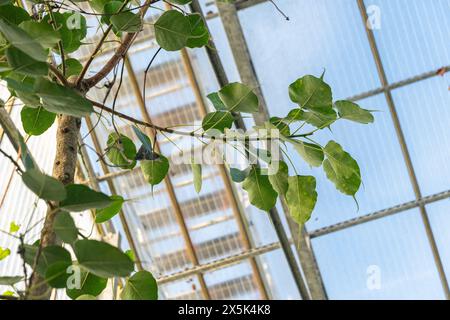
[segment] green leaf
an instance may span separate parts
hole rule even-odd
[[[0,278],[0,285],[11,286],[23,280],[23,276],[3,276],[1,277]]]
[[[53,29],[53,28],[50,24],[45,22],[29,21],[24,21],[18,26],[22,29],[28,33],[28,35],[39,43],[45,48],[51,48],[57,45],[61,38],[59,31]]]
[[[134,252],[130,249],[128,250],[126,250],[125,253],[134,263],[136,260],[136,258]]]
[[[90,209],[101,209],[109,206],[113,201],[110,197],[103,193],[95,191],[84,185],[78,184],[70,184],[65,187],[67,192],[67,198],[60,203],[60,208],[67,211],[78,212],[84,211]]]
[[[254,92],[247,86],[243,84],[235,82],[237,83],[231,83],[225,86],[220,90],[218,94],[223,103],[228,111],[235,112],[239,112],[254,113],[258,112],[259,108],[259,103],[258,98]]]
[[[26,75],[33,76],[46,76],[48,73],[48,68],[45,62],[38,61],[32,58],[20,50],[14,47],[10,47],[5,50],[7,60],[9,65],[15,72]]]
[[[37,168],[36,164],[34,161],[22,136],[19,136],[19,145],[20,149],[19,151],[21,160],[24,165],[26,170],[29,170]]]
[[[22,51],[29,56],[38,61],[44,62],[47,60],[48,54],[40,44],[30,36],[23,30],[7,21],[1,18],[0,19],[0,31],[10,44]]]
[[[188,4],[192,2],[192,0],[168,0],[168,2],[179,5],[184,5]]]
[[[308,110],[319,109],[323,108],[330,109],[332,108],[332,92],[330,87],[322,79],[309,75],[304,77],[297,80],[289,86],[289,94],[292,101],[296,103],[302,108]]]
[[[67,195],[66,190],[61,182],[50,176],[43,174],[40,170],[36,169],[29,169],[23,173],[22,178],[23,183],[33,192],[40,198],[51,201],[60,201],[65,199]]]
[[[154,25],[156,41],[162,48],[168,51],[176,51],[181,49],[185,47],[189,38],[191,35],[191,27],[189,19],[177,10],[170,10],[163,13]]]
[[[42,98],[43,107],[50,112],[66,114],[78,117],[88,116],[93,110],[92,103],[72,89],[60,85],[43,79],[38,79],[36,82],[34,87],[36,94]]]
[[[3,296],[11,296],[11,297],[15,296],[15,293],[12,291],[8,290],[2,293]],[[2,299],[0,299],[0,300],[4,300]]]
[[[141,161],[141,169],[143,173],[144,177],[147,182],[153,186],[159,184],[166,176],[169,170],[169,162],[167,158],[162,155],[154,154],[158,157],[154,160],[145,160]]]
[[[56,117],[56,114],[48,111],[41,107],[35,108],[24,106],[21,112],[21,119],[24,130],[27,134],[37,136],[43,134],[46,130],[50,128],[54,122]]]
[[[128,12],[122,12],[116,15],[113,15],[110,19],[111,22],[118,31],[130,32],[131,33],[138,32],[141,30],[142,26],[142,22],[140,16],[131,12],[127,11]]]
[[[299,154],[307,163],[313,167],[319,167],[322,165],[324,158],[324,153],[321,146],[314,144],[305,142],[298,140],[289,139],[288,141],[292,143],[295,149]]]
[[[194,187],[197,193],[200,193],[202,186],[202,167],[200,164],[192,163],[191,164],[192,171],[193,173],[193,177]]]
[[[61,42],[63,47],[66,54],[71,53],[77,50],[82,44],[81,40],[85,38],[87,34],[87,29],[86,20],[84,16],[78,13],[68,12],[61,13],[57,12],[53,12],[54,21],[61,37]],[[46,23],[50,24],[49,19],[49,15],[46,15],[43,20]],[[59,53],[59,49],[56,45],[53,49],[55,52]]]
[[[336,121],[337,117],[336,112],[331,108],[326,107],[323,107],[308,111],[305,111],[299,108],[291,110],[288,115],[285,119],[291,121],[289,122],[296,121],[304,121],[318,128],[322,129],[328,127]]]
[[[108,25],[111,23],[111,17],[118,13],[123,4],[121,1],[110,1],[104,5],[103,10],[103,14],[101,18],[101,22]]]
[[[96,11],[100,13],[103,13],[104,8],[107,3],[112,1],[108,0],[91,0],[90,2],[89,0],[89,5]]]
[[[207,95],[207,97],[211,102],[216,110],[219,111],[226,111],[226,107],[223,103],[219,96],[218,92],[214,92]]]
[[[73,58],[69,58],[65,60],[65,65],[66,71],[65,76],[67,77],[76,76],[80,74],[82,70],[83,66],[82,65],[77,59]],[[62,64],[61,63],[58,67],[61,71],[62,69]]]
[[[267,175],[262,175],[260,168],[253,168],[248,176],[243,183],[243,189],[247,191],[251,204],[260,209],[267,212],[275,206],[277,198],[277,192],[273,189],[271,184]]]
[[[70,253],[61,246],[51,245],[43,248],[40,255],[39,260],[36,267],[36,271],[44,278],[48,268],[52,265],[60,262],[65,263],[69,266],[72,262]],[[36,257],[38,250],[38,245],[24,245],[23,249],[25,253],[24,254],[24,260],[28,265],[33,266],[35,262]]]
[[[11,4],[13,1],[14,0],[0,0],[0,6],[3,6]]]
[[[317,200],[316,183],[316,179],[311,176],[294,176],[288,178],[289,187],[286,195],[286,199],[290,214],[294,221],[301,225],[307,222],[310,218],[313,210],[315,206]]]
[[[78,237],[78,230],[72,217],[70,213],[61,211],[57,213],[54,221],[53,228],[54,231],[58,237],[60,239],[64,242],[70,244],[76,241]]]
[[[71,262],[63,261],[59,261],[48,266],[45,272],[45,279],[48,284],[53,288],[65,288],[67,284],[67,279],[68,279],[70,275],[67,271],[68,267],[71,266]]]
[[[281,195],[285,195],[288,189],[288,168],[287,164],[283,161],[279,161],[271,164],[272,168],[278,166],[278,169],[276,173],[268,176],[268,178],[274,190],[281,196]]]
[[[341,118],[345,119],[359,123],[365,124],[374,123],[374,118],[370,111],[362,108],[358,105],[350,101],[336,101],[335,105]]]
[[[356,161],[351,157],[349,153],[345,152],[339,144],[331,140],[326,146],[324,150],[326,157],[325,161],[323,163],[324,170],[329,180],[333,182],[338,190],[344,194],[354,196],[359,189],[361,182],[361,178],[360,169]]]
[[[131,169],[135,167],[136,163],[135,159],[136,157],[136,147],[131,139],[122,134],[121,133],[119,137],[115,132],[109,135],[107,142],[107,150],[106,155],[112,164],[116,165],[123,169]]]
[[[121,300],[158,300],[158,289],[157,284],[155,279],[151,273],[147,271],[141,271],[136,273],[127,280],[124,288],[121,294]]]
[[[138,127],[134,126],[132,127],[134,132],[142,144],[143,147],[146,153],[150,154],[153,153],[153,148],[152,143],[149,137],[141,131]]]
[[[121,277],[127,277],[134,269],[134,264],[127,255],[117,248],[106,243],[93,240],[77,240],[74,245],[74,251],[80,265],[90,272],[98,276],[107,278],[116,276]]]
[[[4,250],[1,246],[0,249],[0,261],[3,260],[9,256],[11,252],[10,249],[6,248]]]
[[[190,24],[191,30],[190,35],[187,41],[187,46],[191,48],[200,48],[208,44],[210,37],[208,29],[203,19],[200,14],[196,13],[188,15],[188,19]]]
[[[246,168],[245,170],[240,170],[236,168],[230,168],[230,174],[232,181],[237,182],[235,183],[240,183],[244,181],[246,179],[250,172],[251,171],[250,168]]]
[[[20,225],[17,225],[14,221],[10,223],[9,232],[10,233],[15,234],[13,233],[17,233],[20,229]]]
[[[18,25],[24,21],[30,20],[31,18],[27,12],[27,11],[17,6],[10,4],[12,5],[3,5],[0,11],[0,17],[14,25]]]
[[[124,202],[124,198],[121,196],[117,195],[113,195],[109,197],[112,201],[112,203],[107,207],[96,211],[95,223],[102,223],[110,220],[111,219],[120,212],[121,209]]]
[[[271,119],[270,117],[270,122],[275,128],[279,130],[281,135],[285,136],[289,136],[290,134],[290,130],[289,126],[285,121],[284,119],[277,117],[272,117]]]
[[[219,130],[220,132],[224,132],[225,128],[231,128],[233,124],[234,119],[233,115],[229,112],[217,111],[209,113],[204,117],[204,118],[202,122],[202,127],[205,132],[212,129]]]
[[[14,73],[10,73],[5,80],[8,85],[8,90],[11,92],[15,92],[15,95],[25,104],[30,107],[38,107],[40,104],[40,99],[34,92],[35,78]]]
[[[99,277],[93,274],[82,269],[79,270],[81,271],[80,278],[80,282],[81,286],[78,288],[67,288],[66,293],[70,298],[75,300],[81,296],[86,295],[94,296],[95,297],[102,293],[105,288],[106,288],[108,280],[104,278]]]

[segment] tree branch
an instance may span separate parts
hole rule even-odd
[[[111,22],[110,24],[103,34],[101,38],[95,48],[92,54],[90,55],[88,60],[84,66],[78,78],[77,77],[76,86],[78,87],[83,79],[90,66],[97,54],[100,50],[109,33],[112,29],[113,28],[113,24]],[[129,0],[125,1],[124,1],[122,5],[116,13],[120,13],[125,7],[128,4]]]
[[[91,100],[89,100],[94,106],[102,110],[114,115],[118,117],[129,121],[135,124],[141,125],[162,132],[184,136],[187,136],[199,138],[204,138],[212,140],[225,141],[233,140],[252,141],[256,141],[267,140],[265,138],[253,137],[246,135],[234,137],[222,135],[220,136],[215,136],[209,135],[205,133],[200,133],[181,131],[172,129],[167,127],[163,127],[147,122],[137,119],[108,107],[98,102]],[[299,134],[285,137],[288,138],[296,138],[307,137],[313,134],[311,133],[307,133],[303,134]],[[276,139],[274,138],[267,138],[268,139]]]
[[[56,77],[64,86],[68,87],[72,86],[70,84],[65,77],[60,71],[59,69],[52,64],[48,64],[50,70]]]
[[[90,78],[82,80],[79,84],[80,89],[84,92],[86,92],[94,86],[104,78],[112,71],[115,66],[126,54],[128,50],[131,46],[140,31],[133,33],[127,33],[122,42],[108,62],[104,65],[102,69],[96,74]],[[145,14],[150,6],[152,4],[160,0],[146,0],[145,4],[144,4],[140,10],[140,15],[143,20]]]

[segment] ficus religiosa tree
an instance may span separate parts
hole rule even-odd
[[[80,140],[80,127],[85,117],[96,115],[101,119],[121,118],[133,127],[135,137],[128,137],[114,125],[99,161],[128,171],[139,165],[145,179],[152,188],[163,181],[170,168],[169,155],[164,155],[154,146],[160,135],[182,135],[201,141],[205,148],[212,144],[231,144],[244,152],[245,157],[257,157],[243,171],[224,161],[235,183],[241,183],[252,205],[264,211],[272,209],[279,198],[286,202],[291,218],[302,225],[310,219],[318,197],[315,177],[308,175],[299,175],[286,147],[291,146],[310,167],[322,167],[331,183],[342,193],[354,197],[361,184],[360,170],[356,161],[335,140],[322,145],[313,138],[316,132],[329,129],[336,121],[345,120],[366,124],[375,120],[370,112],[349,101],[333,101],[332,90],[324,81],[324,76],[303,75],[286,89],[293,106],[289,113],[272,118],[251,133],[238,132],[232,124],[240,117],[259,112],[259,100],[253,89],[242,83],[230,83],[207,96],[215,110],[207,114],[198,128],[192,131],[156,126],[115,110],[115,102],[109,107],[104,104],[108,95],[119,95],[126,55],[139,33],[148,28],[154,33],[159,49],[154,57],[148,57],[146,76],[156,55],[162,50],[177,51],[186,48],[199,48],[212,45],[206,23],[200,14],[187,12],[186,7],[192,0],[166,0],[166,6],[153,7],[158,0],[134,1],[124,0],[18,1],[0,0],[0,78],[16,102],[13,107],[21,106],[21,124],[12,122],[5,107],[9,100],[0,104],[0,124],[18,153],[20,159],[1,150],[2,155],[11,160],[25,185],[47,204],[48,209],[39,240],[34,243],[23,243],[23,231],[14,223],[2,233],[21,241],[19,252],[23,261],[23,269],[10,276],[0,278],[0,285],[10,286],[11,291],[3,294],[2,299],[47,299],[52,288],[65,288],[68,296],[74,299],[94,299],[106,288],[108,279],[119,278],[124,281],[120,299],[157,299],[157,283],[150,272],[136,270],[132,252],[124,252],[108,243],[89,239],[78,230],[70,212],[94,211],[96,223],[105,223],[114,217],[127,199],[118,194],[108,195],[94,190],[85,185],[75,184],[74,179]],[[17,128],[21,126],[28,136],[39,136],[52,126],[57,122],[56,141],[56,154],[52,176],[47,175],[39,168]],[[87,36],[87,15],[97,17],[100,25],[97,31],[101,36],[87,59],[83,63],[76,58]],[[111,48],[111,37],[115,38],[112,56],[95,72],[89,68],[107,44]],[[286,162],[266,151],[262,157],[259,147],[251,147],[263,141],[281,150]],[[195,189],[200,193],[202,178],[202,164],[191,161]],[[96,86],[107,88],[103,102],[89,98],[89,91]],[[154,24],[145,23],[143,18],[151,9],[161,13]],[[78,287],[67,286],[75,269],[80,273],[82,281]],[[0,248],[0,261],[10,253],[8,248]],[[113,83],[120,84],[113,90]]]

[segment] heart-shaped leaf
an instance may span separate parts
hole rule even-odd
[[[157,284],[155,279],[151,273],[147,271],[141,271],[136,273],[127,280],[124,288],[121,294],[122,300],[158,300],[158,289]]]
[[[176,51],[181,49],[185,47],[189,38],[191,35],[191,25],[189,19],[177,10],[169,10],[164,13],[154,24],[156,40],[160,46],[164,49],[168,51]]]
[[[254,92],[247,86],[243,84],[235,82],[237,83],[231,83],[225,86],[219,91],[218,95],[228,111],[233,112],[239,112],[254,113],[258,112],[259,108],[259,103],[258,98]]]
[[[267,212],[275,206],[277,198],[277,192],[273,188],[271,184],[267,175],[262,175],[260,168],[253,168],[248,176],[243,183],[243,189],[247,191],[251,204],[260,209]]]

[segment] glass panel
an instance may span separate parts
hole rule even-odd
[[[406,212],[353,227],[349,229],[313,239],[313,245],[329,299],[445,299],[444,295],[419,213],[417,208]]]
[[[381,20],[381,29],[374,32],[389,82],[396,82],[426,72],[432,71],[450,63],[450,48],[448,44],[450,39],[450,2],[446,0],[417,0],[413,1],[407,0],[371,0],[365,2],[368,7],[372,5],[378,6]]]
[[[379,85],[376,71],[356,1],[336,0],[286,0],[279,4],[282,10],[288,13],[291,21],[287,21],[277,13],[272,4],[268,2],[245,9],[239,12],[240,20],[263,92],[272,115],[284,115],[292,105],[288,96],[288,85],[300,77],[307,74],[319,76],[326,70],[325,80],[332,86],[335,98],[340,99],[373,89]]]
[[[244,261],[239,264],[230,266],[223,268],[214,270],[205,274],[205,279],[212,299],[218,300],[243,299],[259,299],[260,296],[257,288],[254,282],[252,270],[249,261]]]
[[[436,240],[442,263],[443,263],[445,272],[448,280],[450,277],[450,250],[448,249],[450,245],[450,234],[448,230],[448,226],[450,225],[450,201],[447,199],[438,202],[427,205],[426,209],[429,217],[435,239]]]
[[[448,90],[448,79],[437,77],[393,91],[393,95],[412,160],[423,195],[428,195],[444,191],[450,189],[450,165],[448,159],[450,159],[450,132],[449,128],[450,118],[450,96]]]
[[[278,249],[259,256],[258,258],[260,269],[265,277],[266,283],[266,287],[271,290],[267,290],[271,293],[271,299],[280,300],[294,300],[301,299],[296,285],[282,250]],[[296,252],[295,248],[291,249]]]
[[[375,123],[368,125],[362,125],[344,121],[337,122],[332,128],[332,133],[327,130],[319,131],[317,141],[324,146],[331,138],[337,141],[359,162],[363,184],[356,195],[359,206],[359,211],[354,200],[350,197],[341,194],[327,178],[322,168],[316,168],[310,169],[296,153],[292,151],[294,162],[303,174],[313,174],[317,179],[318,202],[313,217],[307,225],[310,230],[323,227],[409,201],[415,199],[389,112],[383,94],[359,102],[364,108],[379,110],[375,114]]]

